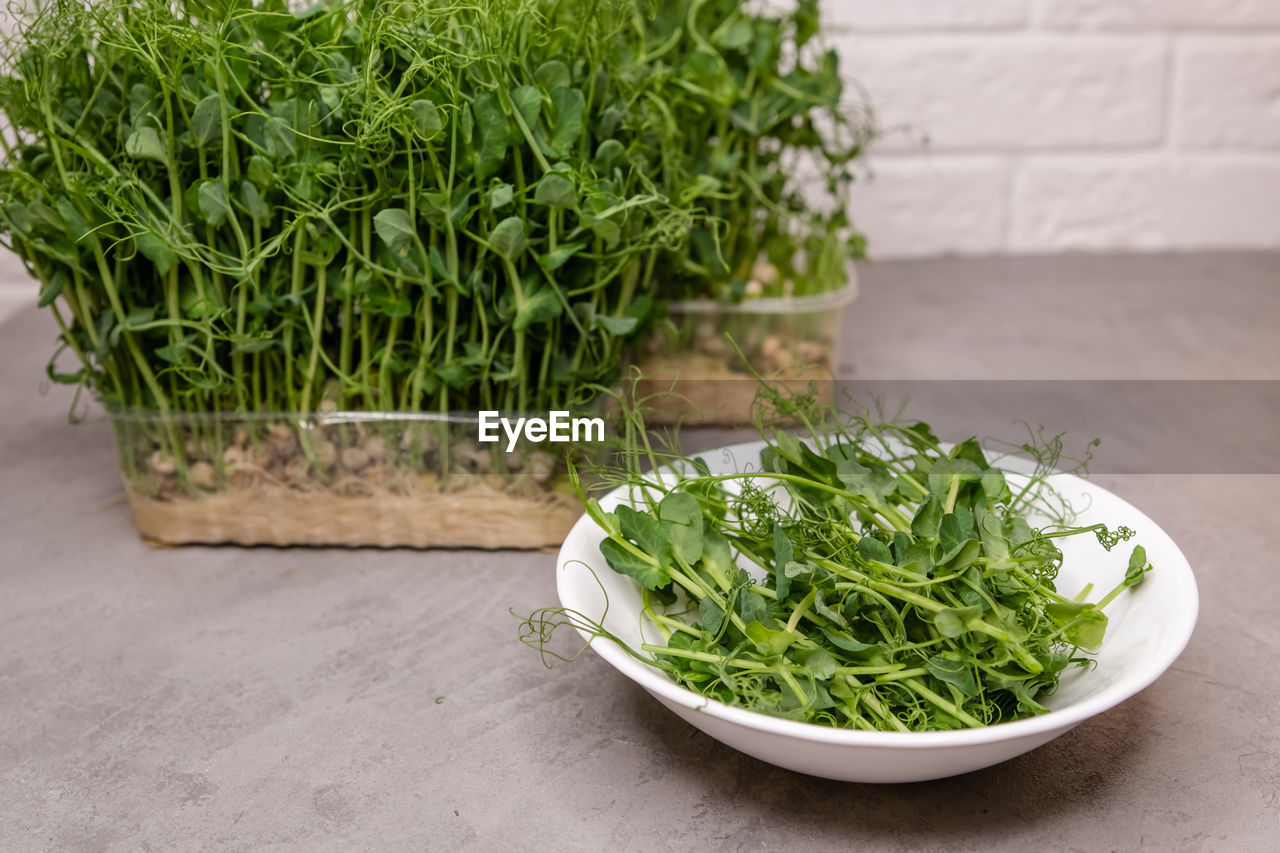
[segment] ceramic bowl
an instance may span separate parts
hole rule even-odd
[[[682,718],[723,743],[766,762],[798,772],[836,780],[881,783],[918,781],[948,777],[992,765],[1030,751],[1142,691],[1170,667],[1189,641],[1198,613],[1198,591],[1189,563],[1171,538],[1141,511],[1105,489],[1068,474],[1054,474],[1050,482],[1078,509],[1078,524],[1126,525],[1134,529],[1154,568],[1142,585],[1123,594],[1106,608],[1110,624],[1095,667],[1069,669],[1052,695],[1041,699],[1050,713],[979,729],[914,733],[865,732],[786,720],[722,704],[677,685],[662,672],[634,658],[609,639],[588,637],[592,650]],[[561,549],[556,573],[561,604],[602,623],[607,630],[635,649],[644,642],[663,643],[642,615],[639,584],[609,569],[598,549],[604,533],[585,515],[575,524]],[[1060,540],[1065,559],[1057,581],[1059,591],[1072,596],[1092,581],[1096,598],[1123,579],[1130,550],[1122,546],[1105,553],[1089,535]],[[758,459],[760,443],[750,443],[701,454],[714,473],[731,473]],[[1031,467],[1014,458],[1000,462],[1005,471],[1027,474]],[[628,498],[622,488],[600,501],[607,511]]]

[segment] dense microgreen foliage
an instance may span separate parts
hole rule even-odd
[[[794,14],[750,13],[725,0],[680,0],[650,5],[611,0],[330,0],[304,8],[278,0],[96,0],[90,3],[45,2],[22,14],[4,43],[0,106],[8,118],[0,183],[0,231],[41,283],[40,302],[53,310],[80,368],[53,379],[92,387],[111,407],[185,411],[311,411],[325,399],[340,408],[387,410],[546,409],[563,405],[615,375],[627,342],[652,314],[657,281],[676,293],[738,278],[762,250],[785,270],[806,264],[815,283],[842,269],[850,240],[843,214],[806,213],[791,187],[796,159],[816,159],[833,192],[843,189],[864,135],[837,110],[842,92],[833,54],[815,50],[816,5],[803,0]]]
[[[737,474],[712,475],[703,461],[641,439],[625,468],[612,473],[612,482],[630,487],[634,504],[607,513],[595,499],[582,496],[588,513],[606,533],[600,551],[609,567],[641,584],[645,614],[666,640],[628,651],[707,698],[790,719],[867,730],[916,731],[977,727],[1046,712],[1039,699],[1053,690],[1067,667],[1091,663],[1086,654],[1101,646],[1108,621],[1103,608],[1152,569],[1141,546],[1134,548],[1123,582],[1095,604],[1062,595],[1054,585],[1063,557],[1056,539],[1090,534],[1107,550],[1135,535],[1128,527],[1072,527],[1070,507],[1052,487],[1051,472],[1062,462],[1060,438],[1028,442],[1021,449],[1038,463],[1030,477],[1006,472],[971,438],[947,449],[926,424],[882,423],[865,415],[819,425],[813,399],[770,392],[781,410],[807,427],[800,435],[760,425],[767,446]],[[602,626],[578,613],[559,608],[539,611],[523,622],[522,639],[550,656],[546,644],[556,627],[567,624],[616,641]]]
[[[661,257],[659,282],[675,297],[740,298],[762,259],[767,261],[762,295],[815,293],[838,288],[846,282],[848,259],[865,254],[865,240],[847,218],[848,196],[856,176],[854,165],[878,131],[869,106],[843,82],[837,53],[823,45],[818,0],[798,0],[783,12],[734,0],[668,0],[655,5],[656,13],[643,24],[641,41],[633,48],[636,62],[662,81],[661,112],[671,134],[679,127],[680,145],[663,159],[664,176],[677,198],[694,191],[709,218],[693,226],[689,242],[678,252]]]

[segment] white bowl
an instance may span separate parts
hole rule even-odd
[[[1000,763],[1042,745],[1089,718],[1111,708],[1147,687],[1173,663],[1189,641],[1197,618],[1198,592],[1189,563],[1170,537],[1143,513],[1113,494],[1070,474],[1055,474],[1049,481],[1076,507],[1078,524],[1128,525],[1138,533],[1131,542],[1144,545],[1154,569],[1140,586],[1127,591],[1108,606],[1109,627],[1095,667],[1070,669],[1053,695],[1040,699],[1050,713],[978,729],[938,732],[902,733],[847,730],[777,718],[716,702],[677,685],[660,671],[637,660],[607,638],[584,635],[595,652],[685,720],[725,744],[764,761],[799,772],[837,780],[880,783],[920,781],[948,777]],[[574,526],[561,549],[556,572],[561,605],[602,623],[608,631],[637,650],[642,642],[663,643],[642,614],[638,583],[609,569],[598,549],[604,532],[585,514]],[[1108,553],[1089,534],[1059,540],[1065,559],[1057,581],[1058,590],[1071,597],[1092,581],[1094,601],[1124,578],[1130,549],[1121,546]],[[737,473],[742,462],[756,462],[762,443],[756,442],[701,454],[713,473]],[[600,501],[606,511],[617,507],[628,495],[624,486]],[[1031,467],[1016,458],[999,463],[1007,471],[1029,473]]]

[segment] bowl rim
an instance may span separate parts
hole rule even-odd
[[[633,658],[613,641],[576,628],[592,650],[620,672],[658,698],[738,726],[780,736],[836,746],[883,748],[926,748],[971,746],[1033,737],[1067,729],[1108,710],[1144,690],[1169,669],[1189,643],[1200,611],[1198,586],[1188,560],[1171,536],[1149,517],[1117,494],[1075,475],[1061,472],[1054,475],[1107,495],[1123,504],[1145,530],[1166,537],[1178,559],[1162,561],[1159,572],[1179,586],[1178,600],[1183,606],[1173,613],[1169,640],[1139,665],[1137,672],[1072,705],[1035,716],[976,728],[921,732],[889,732],[839,728],[781,718],[725,704],[680,686],[654,668]],[[601,530],[586,513],[576,521],[557,555],[557,593],[562,605],[566,606],[567,566],[580,560],[565,560],[565,548],[573,539]],[[764,442],[754,441],[704,451],[706,456],[758,447]],[[600,499],[602,505],[627,488],[624,484]]]

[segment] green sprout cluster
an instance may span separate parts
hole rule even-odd
[[[833,191],[848,184],[848,167],[864,137],[838,110],[842,90],[833,54],[811,51],[818,20],[811,0],[791,14],[745,12],[736,2],[689,0],[651,4],[603,0],[330,0],[301,10],[280,0],[95,0],[89,3],[47,2],[21,13],[3,47],[0,107],[8,118],[0,180],[0,232],[41,283],[40,302],[51,309],[79,366],[50,361],[52,379],[89,387],[112,409],[169,412],[310,412],[319,407],[375,411],[547,410],[575,402],[616,378],[630,343],[657,312],[654,298],[734,280],[764,251],[782,265],[807,262],[820,282],[847,258],[849,243],[827,239],[847,226],[842,214],[807,214],[788,188],[795,157],[818,152]],[[835,132],[818,132],[825,115]]]
[[[1069,667],[1089,665],[1108,628],[1104,608],[1125,590],[1140,584],[1151,567],[1142,546],[1134,547],[1124,579],[1097,602],[1088,602],[1089,586],[1071,598],[1054,585],[1064,556],[1055,543],[1066,536],[1092,536],[1107,551],[1135,535],[1128,527],[1072,526],[1070,507],[1053,488],[1051,475],[1061,459],[1061,440],[1035,441],[1020,449],[1037,461],[1031,476],[1011,475],[989,460],[976,438],[946,448],[926,424],[880,423],[862,415],[834,424],[812,420],[821,409],[810,396],[773,394],[805,427],[800,436],[760,425],[765,448],[736,473],[713,474],[703,460],[640,439],[629,463],[604,478],[629,489],[633,500],[610,512],[578,490],[588,513],[604,532],[599,554],[610,569],[636,580],[645,618],[664,640],[631,648],[587,615],[560,608],[540,610],[521,623],[521,639],[552,659],[548,642],[561,625],[613,640],[678,683],[708,698],[774,716],[843,728],[905,732],[978,727],[1047,712],[1042,702]]]

